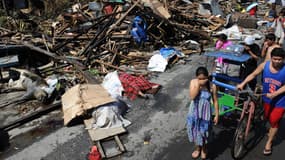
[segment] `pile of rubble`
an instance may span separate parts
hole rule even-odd
[[[170,1],[164,0],[112,0],[92,1],[84,0],[79,3],[77,1],[55,18],[44,19],[38,16],[45,13],[22,10],[17,11],[17,16],[10,16],[6,9],[6,16],[0,16],[0,53],[5,53],[0,56],[1,77],[0,93],[7,93],[6,97],[2,97],[2,102],[0,106],[3,115],[4,127],[0,128],[0,137],[2,130],[9,141],[8,131],[19,126],[19,122],[25,123],[50,112],[62,106],[65,126],[78,116],[84,115],[93,108],[92,115],[97,125],[85,121],[85,125],[88,126],[90,135],[94,135],[92,128],[103,128],[109,121],[100,121],[98,117],[103,115],[103,119],[110,113],[119,120],[123,119],[119,112],[120,104],[127,107],[120,98],[125,96],[132,100],[138,96],[148,98],[147,94],[155,94],[161,89],[161,85],[149,82],[145,76],[154,71],[163,72],[167,64],[174,64],[184,57],[193,53],[202,53],[205,45],[214,42],[212,36],[231,23],[227,15],[231,12],[233,21],[237,22],[241,16],[248,16],[244,14],[233,14],[233,9],[239,5],[234,1],[218,0],[206,0],[202,2],[197,0],[174,0]],[[23,107],[18,107],[18,113],[34,112],[27,116],[19,119],[13,122],[6,121],[8,114],[12,110],[6,106],[13,105],[19,105],[32,99],[40,102],[33,105],[29,104]],[[8,94],[15,90],[27,91],[16,98]],[[240,37],[246,32],[242,33],[236,25],[235,30]],[[124,128],[112,135],[126,132]],[[48,104],[50,106],[39,107],[44,104]],[[96,142],[98,137],[91,139]],[[159,66],[157,70],[151,68]],[[228,32],[234,35],[231,29]],[[13,72],[19,73],[13,76]],[[129,125],[129,121],[123,120]],[[245,34],[252,34],[251,31]],[[159,62],[150,63],[156,60]],[[123,152],[125,147],[121,147]],[[107,109],[114,108],[112,111]]]
[[[54,20],[37,21],[29,19],[28,16],[24,19],[17,19],[9,17],[6,26],[11,28],[0,28],[1,43],[8,44],[21,44],[32,49],[48,55],[58,60],[56,63],[70,63],[78,66],[79,62],[82,70],[88,70],[97,75],[104,75],[109,72],[114,70],[127,71],[133,74],[147,74],[147,67],[148,61],[152,55],[145,53],[169,46],[177,46],[185,54],[197,53],[201,52],[201,46],[211,40],[210,36],[212,32],[217,30],[224,25],[225,21],[221,16],[210,16],[213,14],[202,7],[206,5],[198,1],[177,0],[173,1],[156,1],[140,0],[142,1],[112,2],[105,1],[101,2],[77,3],[72,6],[61,14]],[[198,42],[196,46],[190,45],[188,40],[193,40]],[[221,4],[232,4],[225,1],[220,1]],[[31,24],[34,24],[34,28],[30,28]],[[57,71],[61,70],[57,67]]]

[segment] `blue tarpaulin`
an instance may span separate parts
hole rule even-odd
[[[223,57],[221,58],[226,59],[238,62],[245,62],[250,59],[251,56],[248,54],[239,54],[232,52],[215,51],[214,51],[210,52],[206,52],[204,55],[211,57]]]
[[[175,48],[170,47],[168,48],[161,48],[160,50],[160,54],[166,59],[173,57],[175,55],[179,56],[177,57],[182,57],[185,55],[183,53],[175,49]]]

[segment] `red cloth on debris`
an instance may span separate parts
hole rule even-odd
[[[88,155],[88,160],[101,160],[101,156],[96,146],[92,146],[90,153]]]
[[[157,85],[159,84],[153,83],[152,83],[147,80],[142,76],[138,76],[138,77],[130,75],[126,73],[122,72],[123,73],[119,73],[119,78],[121,82],[124,89],[125,95],[131,99],[132,100],[134,100],[138,95],[139,91],[141,91],[143,92],[147,90],[152,89],[152,87]]]

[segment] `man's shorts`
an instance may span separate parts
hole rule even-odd
[[[265,119],[268,119],[270,124],[272,128],[279,128],[279,123],[281,119],[283,116],[285,109],[282,107],[270,106],[270,104],[266,103],[263,104],[264,110],[264,115]]]

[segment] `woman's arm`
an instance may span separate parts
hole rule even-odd
[[[200,85],[199,84],[198,79],[194,79],[190,81],[189,88],[189,95],[192,100],[196,98],[195,97],[199,94],[200,89]]]
[[[212,87],[212,92],[213,102],[215,110],[214,124],[217,124],[219,119],[219,109],[218,102],[217,89],[216,85],[213,84]]]

